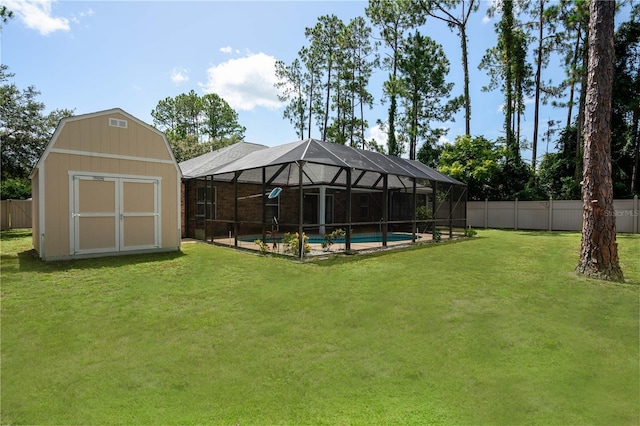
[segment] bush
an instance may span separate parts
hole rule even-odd
[[[31,184],[29,179],[11,178],[2,180],[0,184],[0,198],[4,200],[7,199],[11,199],[20,200],[27,199],[31,197]]]
[[[299,253],[299,234],[297,231],[295,234],[285,233],[283,238],[284,250],[286,253],[290,253],[296,255]],[[304,243],[304,253],[308,253],[312,250],[308,242],[308,237],[303,232],[302,237]]]
[[[330,251],[332,246],[338,238],[344,237],[346,233],[343,229],[339,228],[332,232],[324,235],[324,240],[321,244],[324,250],[326,251]]]
[[[469,227],[465,229],[465,234],[464,232],[465,237],[470,237],[470,238],[475,236],[476,234],[477,236],[477,231],[469,226]]]
[[[256,239],[254,242],[258,247],[261,254],[266,254],[270,252],[269,246],[263,241],[259,239]]]

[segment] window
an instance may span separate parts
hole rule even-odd
[[[205,219],[216,219],[217,192],[215,187],[212,188],[208,186],[198,186],[196,189],[196,213],[195,211],[196,225],[199,227],[203,226]]]
[[[361,195],[360,196],[360,205],[359,203],[360,211],[360,218],[365,219],[369,218],[369,196],[365,194]]]
[[[127,128],[128,126],[128,122],[125,120],[123,120],[115,118],[109,118],[109,125],[115,127],[123,128]]]
[[[326,195],[325,198],[326,202],[325,209],[325,223],[328,224],[332,224],[334,221],[334,196],[332,195]]]

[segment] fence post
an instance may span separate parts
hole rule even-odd
[[[8,201],[8,229],[11,230],[12,230],[12,204],[11,206],[12,201],[10,198]]]
[[[518,198],[515,198],[514,219],[514,229],[517,230],[518,230]]]
[[[639,207],[638,196],[636,195],[634,196],[632,217],[634,218],[633,225],[633,233],[638,233],[638,223],[640,220],[640,212]]]
[[[488,227],[488,198],[485,198],[484,213],[484,229],[487,229]]]
[[[553,230],[553,200],[552,196],[550,196],[549,201],[549,209],[548,226],[548,230],[551,231]]]

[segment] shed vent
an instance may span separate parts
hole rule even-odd
[[[109,125],[115,127],[123,128],[127,128],[127,124],[128,124],[126,120],[124,120],[113,118],[109,118]]]

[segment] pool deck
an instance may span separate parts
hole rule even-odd
[[[344,243],[335,243],[329,251],[324,250],[320,243],[310,244],[312,252],[305,254],[305,257],[312,257],[325,255],[333,253],[339,253],[345,250]],[[356,251],[364,251],[379,250],[384,248],[381,242],[351,242],[351,250]],[[416,233],[416,244],[428,243],[432,241],[432,233]],[[253,242],[242,241],[238,238],[238,247],[243,249],[257,251],[259,250],[258,245]],[[386,249],[397,247],[408,246],[414,244],[409,240],[403,241],[388,241]],[[234,247],[234,238],[226,238],[217,238],[212,241],[216,244]],[[270,243],[269,248],[272,253],[284,254],[284,244],[278,244],[278,249],[274,251]],[[443,241],[449,239],[449,232],[443,232],[440,237]]]

